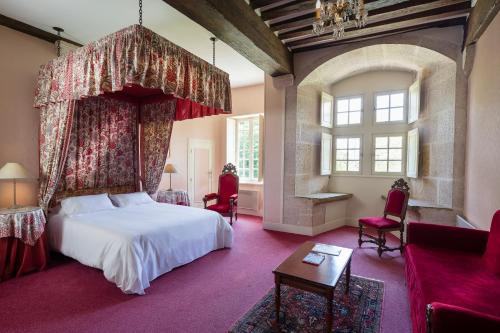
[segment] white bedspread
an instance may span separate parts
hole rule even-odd
[[[89,213],[68,215],[56,214],[49,217],[48,229],[51,246],[65,255],[75,259],[85,265],[103,270],[106,279],[114,283],[125,293],[144,294],[144,289],[150,286],[150,281],[174,268],[190,262],[214,250],[226,247],[231,247],[233,238],[231,226],[216,212],[190,207],[156,203],[152,203]]]

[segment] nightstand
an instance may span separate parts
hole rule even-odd
[[[179,205],[190,206],[190,201],[189,196],[187,192],[183,190],[159,190],[157,194],[157,196],[156,201],[162,203],[167,203]]]
[[[48,245],[45,233],[45,227],[46,221],[44,213],[40,207],[22,207],[13,209],[0,209],[0,281],[19,276],[32,271],[42,270],[46,267],[48,260]]]

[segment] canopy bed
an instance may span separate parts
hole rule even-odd
[[[168,151],[173,122],[231,112],[231,103],[229,75],[140,25],[133,25],[53,60],[41,67],[35,98],[35,106],[40,112],[40,180],[39,205],[46,212],[68,198],[103,193],[117,194],[144,191],[151,195],[158,190]],[[173,268],[191,261],[213,250],[232,245],[232,229],[219,215],[199,209],[151,202],[143,202],[139,205],[106,210],[69,213],[56,212],[49,215],[48,227],[51,244],[55,249],[87,265],[103,269],[106,277],[117,284],[125,292],[142,294],[151,280]],[[119,249],[102,251],[110,241],[119,239]],[[126,277],[114,275],[109,269],[121,268]],[[118,256],[128,251],[135,252],[130,256]],[[162,262],[151,265],[154,260]]]

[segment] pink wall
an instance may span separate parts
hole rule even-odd
[[[500,150],[498,146],[500,138],[500,13],[495,18],[476,44],[476,51],[473,68],[469,80],[469,93],[467,143],[465,198],[464,213],[471,223],[482,229],[489,229],[493,213],[500,208],[500,175],[498,169],[500,162]]]
[[[184,190],[188,190],[188,145],[189,139],[198,139],[211,140],[214,145],[214,174],[212,188],[216,192],[218,177],[217,177],[226,161],[226,116],[215,116],[199,119],[182,121],[174,123],[171,141],[170,157],[167,159],[167,163],[172,163],[176,168],[178,173],[172,175],[172,188]],[[254,85],[250,86],[232,89],[232,102],[233,112],[231,116],[260,113],[264,113],[264,85]],[[241,184],[239,189],[248,189],[260,191],[260,212],[263,208],[263,194],[262,185],[258,184]],[[160,184],[160,189],[167,189],[169,186],[169,177],[165,173]]]
[[[19,182],[17,188],[17,202],[21,205],[35,204],[37,200],[38,184],[36,180],[38,176],[38,142],[39,112],[33,108],[35,86],[39,67],[55,57],[55,48],[52,44],[5,27],[0,26],[0,39],[2,43],[0,56],[0,167],[7,162],[20,162],[25,166],[33,177],[33,180]],[[6,207],[12,205],[12,181],[0,181],[0,207]]]

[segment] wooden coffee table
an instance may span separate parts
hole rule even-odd
[[[318,266],[313,265],[302,262],[303,258],[310,252],[316,243],[308,241],[303,244],[273,271],[275,278],[276,325],[279,329],[280,293],[281,284],[283,284],[318,294],[326,297],[327,303],[327,312],[326,316],[328,333],[332,331],[333,311],[332,307],[334,291],[337,284],[343,272],[346,271],[346,288],[345,292],[347,295],[349,291],[350,275],[350,266],[353,250],[348,248],[343,248],[338,256],[326,255],[324,261]]]

